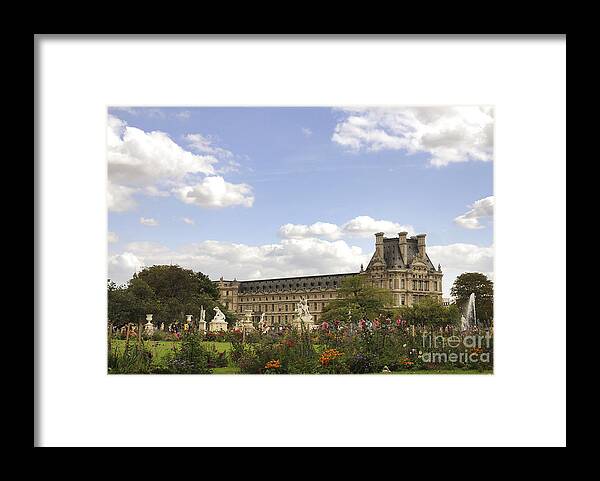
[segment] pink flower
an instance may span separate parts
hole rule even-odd
[[[402,321],[399,317],[396,321],[396,325],[399,327],[400,325],[401,327]]]
[[[329,324],[325,321],[321,324],[321,328],[324,330],[328,330],[329,328]]]
[[[373,322],[373,327],[375,328],[379,328],[380,326],[380,321],[377,319],[376,318]]]
[[[363,329],[366,327],[366,321],[363,319],[362,318],[359,322],[359,326],[362,330]]]

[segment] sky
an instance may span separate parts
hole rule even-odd
[[[382,231],[391,238],[401,231],[426,234],[427,251],[434,265],[442,266],[444,296],[448,296],[455,277],[464,272],[481,272],[493,279],[493,108],[485,106],[445,107],[347,107],[191,108],[116,107],[108,108],[107,132],[108,194],[108,277],[120,285],[143,267],[158,264],[175,264],[203,272],[210,277],[242,280],[335,273],[358,272],[361,264],[367,265],[374,251],[374,233]]]

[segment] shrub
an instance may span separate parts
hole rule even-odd
[[[156,329],[150,337],[151,341],[173,341],[177,340],[177,338],[174,334],[167,331],[157,330]]]
[[[144,344],[136,344],[127,345],[121,354],[116,347],[108,352],[108,374],[146,374],[152,372],[152,353],[145,348]]]
[[[209,366],[210,357],[209,352],[203,347],[201,337],[195,333],[184,333],[181,338],[181,342],[179,348],[169,355],[166,362],[167,369],[170,373],[183,374],[206,374],[212,372]]]

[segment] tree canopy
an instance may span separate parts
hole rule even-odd
[[[446,307],[436,298],[432,296],[427,296],[411,306],[403,306],[400,310],[401,317],[410,324],[421,325],[439,326],[454,325],[458,324],[460,318],[460,314],[456,305],[451,305]]]
[[[389,307],[393,301],[391,293],[384,289],[373,287],[370,281],[363,276],[358,275],[356,276],[350,276],[343,279],[338,294],[338,298],[330,302],[323,311],[322,319],[326,321],[347,321],[351,315],[352,320],[367,319],[374,319],[381,316],[382,314],[386,315],[391,311]]]
[[[144,269],[138,273],[134,274],[131,280],[124,286],[118,286],[109,280],[108,285],[108,319],[116,325],[122,325],[128,322],[142,322],[149,313],[153,313],[153,321],[167,323],[184,320],[186,315],[191,315],[198,320],[202,306],[206,311],[206,318],[208,322],[214,315],[214,307],[218,306],[225,314],[229,322],[234,317],[219,303],[219,290],[205,274],[180,267],[176,265],[155,265]]]
[[[491,322],[493,318],[493,282],[483,274],[479,273],[464,273],[456,278],[451,291],[451,295],[456,299],[456,303],[460,311],[464,316],[471,292],[475,294],[475,298],[476,312],[478,321],[485,323]]]

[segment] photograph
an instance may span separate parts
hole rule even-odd
[[[566,447],[566,374],[566,235],[566,34],[34,34],[34,447]]]
[[[494,107],[489,105],[391,106],[172,107],[110,106],[107,111],[106,136],[108,227],[107,338],[107,373],[121,374],[493,374],[494,328]]]

